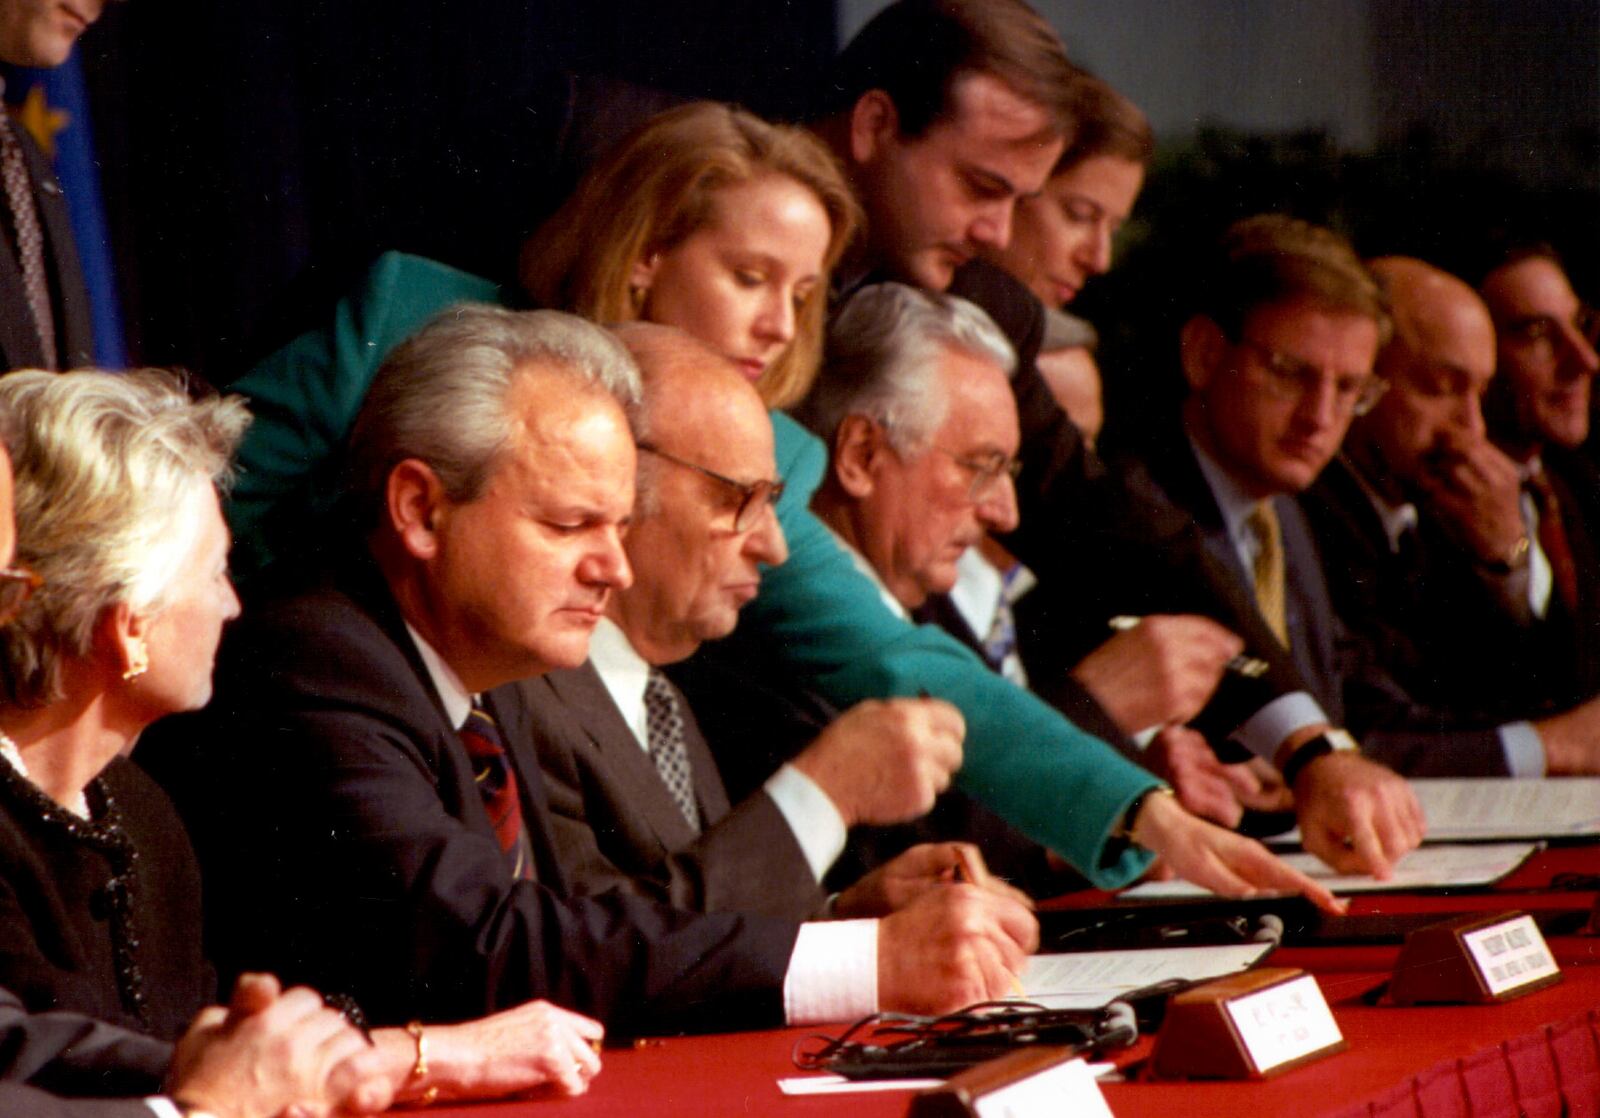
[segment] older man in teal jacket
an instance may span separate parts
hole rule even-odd
[[[936,628],[912,626],[891,613],[807,506],[826,466],[826,449],[791,418],[774,412],[778,468],[788,484],[777,511],[790,548],[789,561],[764,575],[760,596],[746,608],[740,626],[765,631],[786,666],[841,709],[867,698],[928,693],[956,704],[967,721],[964,764],[956,780],[966,791],[1037,841],[1053,849],[1098,886],[1112,888],[1129,883],[1147,869],[1152,853],[1163,856],[1180,875],[1230,894],[1265,889],[1299,891],[1332,908],[1332,896],[1252,843],[1185,813],[1157,779],[987,668],[963,646]],[[237,574],[244,581],[331,508],[339,493],[337,454],[376,369],[388,351],[434,315],[462,302],[512,302],[507,293],[488,281],[419,257],[390,252],[377,260],[360,289],[339,303],[331,327],[301,335],[231,386],[248,397],[257,418],[239,452],[240,477],[230,504]]]

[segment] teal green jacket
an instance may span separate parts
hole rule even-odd
[[[1109,836],[1135,799],[1159,782],[1102,741],[1078,729],[1046,704],[998,675],[937,627],[911,625],[891,612],[807,506],[827,466],[825,447],[789,417],[773,412],[778,466],[787,486],[777,511],[791,551],[787,563],[765,571],[760,595],[743,610],[740,625],[763,630],[798,676],[841,709],[864,699],[927,692],[956,704],[967,721],[964,764],[957,779],[962,788],[1026,834],[1053,849],[1099,887],[1126,885],[1147,867],[1148,855]],[[247,578],[271,556],[273,541],[289,538],[330,507],[338,490],[337,453],[383,356],[432,316],[461,301],[501,302],[502,292],[490,282],[424,259],[389,252],[377,261],[360,290],[340,301],[331,327],[299,336],[232,385],[249,398],[256,419],[239,450],[240,475],[227,510],[235,536],[235,567]]]

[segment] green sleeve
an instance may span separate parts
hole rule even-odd
[[[329,325],[299,336],[261,362],[230,387],[247,397],[254,420],[237,453],[239,473],[226,510],[235,541],[231,561],[237,578],[248,579],[274,554],[274,541],[304,530],[307,520],[327,511],[339,490],[339,454],[373,376],[387,353],[437,313],[460,302],[499,302],[500,289],[491,282],[423,258],[390,251],[375,261],[360,287],[339,301]]]
[[[936,627],[911,625],[892,613],[807,506],[826,466],[823,445],[784,414],[773,413],[779,465],[788,485],[777,510],[791,551],[787,562],[764,573],[761,594],[742,612],[741,627],[760,627],[787,664],[802,672],[827,699],[842,707],[868,698],[929,692],[960,707],[967,723],[964,765],[957,779],[962,788],[1026,834],[1056,851],[1100,888],[1125,885],[1147,867],[1148,855],[1108,836],[1135,798],[1160,782],[1100,740],[1080,730],[1040,700],[996,674],[961,644]]]

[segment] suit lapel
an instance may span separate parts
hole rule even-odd
[[[575,716],[609,773],[616,779],[634,817],[647,823],[666,853],[691,845],[695,837],[645,749],[640,745],[593,666],[587,662],[576,669],[551,673],[545,681]],[[690,752],[698,792],[701,756],[709,758],[702,741],[700,755]]]
[[[554,843],[548,828],[548,799],[531,742],[531,735],[521,702],[512,683],[485,693],[485,702],[501,727],[512,769],[519,785],[524,826],[528,832],[539,882],[565,895],[567,883],[554,856]],[[378,566],[364,546],[355,545],[338,578],[353,601],[371,616],[400,650],[431,701],[437,717],[439,747],[443,755],[453,758],[466,775],[466,786],[471,788],[471,762],[399,610]],[[494,838],[494,832],[480,799],[471,817],[474,826]]]

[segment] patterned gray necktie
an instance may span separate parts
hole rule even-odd
[[[44,257],[44,240],[21,143],[14,130],[17,126],[8,114],[0,113],[0,184],[3,184],[9,228],[16,250],[31,319],[40,342],[46,368],[55,369],[58,361],[55,339],[55,329]]]
[[[649,753],[666,787],[690,826],[697,834],[700,830],[699,814],[695,802],[690,764],[685,741],[685,725],[678,695],[672,685],[658,669],[650,668],[644,697],[646,710]]]

